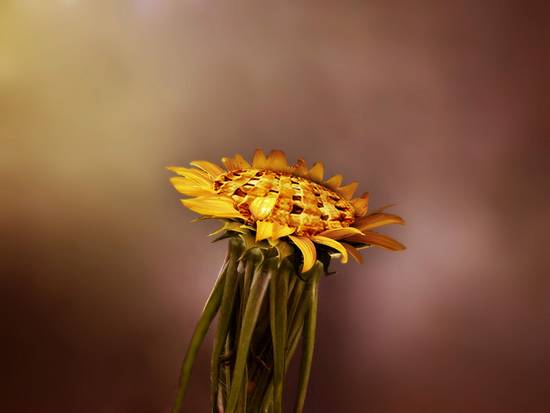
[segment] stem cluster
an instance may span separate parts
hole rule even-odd
[[[308,273],[300,273],[296,268],[295,257],[267,244],[251,242],[237,235],[230,236],[227,258],[196,327],[183,362],[178,390],[172,413],[180,412],[185,392],[198,351],[211,324],[217,314],[218,320],[211,360],[211,413],[282,413],[284,380],[291,360],[302,338],[303,344],[302,358],[300,366],[298,392],[294,407],[295,413],[302,413],[305,401],[314,347],[318,297],[318,283],[324,268],[319,260]]]

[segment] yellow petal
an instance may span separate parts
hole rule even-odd
[[[330,188],[334,190],[338,189],[340,186],[342,182],[343,176],[341,175],[334,175],[325,182],[326,185]]]
[[[192,165],[201,169],[207,173],[213,178],[215,178],[224,173],[226,171],[219,166],[213,163],[206,161],[198,160],[196,161],[191,162],[191,166]]]
[[[229,172],[230,171],[241,169],[240,164],[234,158],[228,157],[223,157],[221,160],[223,164]]]
[[[208,185],[212,183],[212,178],[206,173],[200,170],[192,168],[178,167],[167,167],[165,168],[179,175],[187,178],[194,181],[198,184],[203,185]]]
[[[265,218],[270,215],[276,202],[277,198],[275,197],[256,197],[250,205],[250,211],[256,220],[261,220]]]
[[[358,249],[346,243],[341,243],[348,252],[348,254],[352,256],[357,263],[363,263],[363,257]]]
[[[362,231],[373,229],[382,226],[392,224],[398,224],[403,225],[405,224],[404,220],[400,217],[396,215],[383,213],[375,213],[365,217],[358,222],[358,223],[354,225]]]
[[[366,192],[359,198],[352,199],[351,202],[354,208],[355,212],[355,216],[362,217],[366,215],[368,210],[368,192]]]
[[[312,268],[316,261],[316,250],[314,245],[312,241],[308,238],[304,237],[300,237],[289,235],[289,237],[293,242],[300,250],[303,256],[303,263],[302,272],[307,272]]]
[[[285,153],[279,150],[272,150],[269,155],[267,159],[267,168],[275,170],[287,170],[289,166]]]
[[[209,196],[215,194],[215,193],[211,187],[211,185],[206,186],[197,184],[196,182],[187,178],[178,176],[170,178],[170,181],[177,191],[183,194],[190,196]]]
[[[364,235],[356,235],[349,238],[345,241],[351,242],[355,242],[367,244],[380,247],[394,251],[403,250],[407,248],[402,244],[392,238],[385,235],[370,231],[364,233]]]
[[[253,155],[252,165],[254,168],[261,169],[266,169],[267,167],[267,160],[265,156],[265,155],[261,149],[256,149]]]
[[[196,212],[202,215],[211,216],[222,218],[240,218],[241,216],[238,210],[236,210],[232,199],[224,196],[207,196],[188,199],[182,199],[181,201],[183,205]]]
[[[289,226],[276,223],[274,223],[272,238],[273,240],[287,236],[291,234],[295,231],[296,228],[290,227]]]
[[[326,237],[317,235],[310,238],[313,242],[327,246],[336,250],[341,253],[341,262],[345,264],[348,260],[348,255],[347,251],[343,245],[339,242],[333,239]]]
[[[293,173],[296,175],[304,177],[308,174],[307,166],[306,162],[303,158],[299,158],[293,166]]]
[[[358,186],[358,182],[353,182],[345,186],[338,188],[337,192],[345,198],[345,199],[350,200],[355,192]]]
[[[316,162],[309,171],[308,174],[311,179],[315,181],[320,182],[323,180],[324,174],[324,166],[322,162]]]
[[[343,228],[326,230],[317,235],[322,236],[336,240],[344,239],[351,236],[356,235],[360,235],[364,234],[358,229],[353,227],[347,227]]]
[[[266,239],[271,238],[273,231],[273,224],[272,222],[262,221],[257,221],[256,224],[256,241],[260,241]]]
[[[248,161],[240,154],[236,154],[233,161],[239,165],[239,169],[250,169],[251,167]]]

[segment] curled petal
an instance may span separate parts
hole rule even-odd
[[[250,211],[256,220],[261,220],[265,218],[270,215],[276,202],[277,198],[275,197],[256,197],[250,205]]]
[[[336,240],[344,239],[354,235],[364,235],[358,228],[350,227],[345,227],[347,228],[332,229],[324,231],[317,235],[322,236]]]
[[[318,236],[312,236],[311,239],[313,242],[327,246],[336,250],[341,253],[341,262],[345,264],[348,260],[348,255],[347,251],[343,245],[339,242],[333,239],[327,237],[316,235]]]
[[[358,186],[358,182],[353,182],[345,186],[338,188],[337,192],[345,198],[345,199],[350,200],[355,192]]]
[[[241,215],[239,211],[235,209],[233,200],[227,197],[221,196],[205,196],[189,199],[182,199],[181,201],[184,206],[202,215],[223,218],[241,218]]]
[[[391,224],[397,224],[404,225],[404,220],[400,217],[396,215],[383,213],[375,213],[365,217],[359,221],[355,226],[362,231],[364,231]]]
[[[335,175],[328,179],[325,183],[327,186],[334,190],[337,190],[341,185],[343,178],[343,176],[338,174],[339,175]]]
[[[289,237],[293,242],[300,250],[303,256],[303,265],[302,272],[304,273],[310,270],[313,266],[316,261],[316,251],[315,247],[313,243],[309,238],[305,237],[300,237],[289,235]]]
[[[394,251],[397,251],[407,249],[404,245],[390,237],[385,235],[370,231],[364,233],[364,235],[356,235],[349,238],[345,241],[367,244],[383,248]]]
[[[267,167],[267,160],[265,155],[261,149],[256,149],[253,156],[252,165],[254,168],[261,169],[266,169]]]
[[[215,178],[224,173],[225,173],[225,170],[219,166],[213,163],[206,161],[199,160],[191,162],[191,166],[192,165],[201,169],[205,172],[209,174],[212,178]]]
[[[309,171],[308,174],[311,179],[315,181],[320,182],[323,180],[324,174],[324,166],[322,162],[316,162]]]
[[[358,249],[346,243],[341,243],[344,247],[356,262],[360,264],[364,262],[363,257]]]

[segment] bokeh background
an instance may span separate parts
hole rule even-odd
[[[544,3],[495,1],[233,2],[190,0],[1,0],[0,9],[1,260],[2,362],[0,410],[5,412],[168,413],[184,351],[224,255],[225,244],[211,244],[206,235],[215,223],[190,224],[195,215],[181,207],[162,167],[197,159],[218,160],[222,155],[280,148],[296,159],[324,160],[330,174],[340,172],[371,192],[372,206],[394,203],[409,225],[387,230],[409,247],[404,253],[368,250],[365,265],[336,266],[338,274],[322,281],[317,349],[307,407],[307,412],[452,412],[545,413],[550,411],[550,208],[548,24]],[[200,354],[186,403],[189,412],[208,412],[208,344]]]

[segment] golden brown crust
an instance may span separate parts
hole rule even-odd
[[[271,212],[263,221],[274,222],[296,228],[295,233],[300,236],[311,236],[329,229],[336,229],[350,226],[354,221],[354,208],[352,204],[334,191],[307,179],[286,172],[258,169],[238,169],[226,173],[218,177],[214,183],[214,189],[218,194],[231,197],[246,222],[251,223],[255,220],[250,211],[250,205],[257,197],[276,197],[276,202]]]

